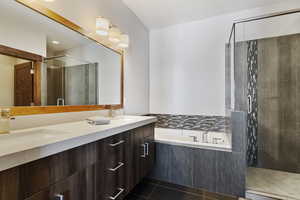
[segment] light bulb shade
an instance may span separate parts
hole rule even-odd
[[[123,48],[128,48],[129,46],[129,36],[125,34],[122,34],[120,37],[121,40],[120,41],[118,45],[118,47]]]
[[[115,27],[112,27],[109,31],[109,40],[114,43],[119,43],[121,40],[121,33],[119,29]]]
[[[106,36],[108,35],[110,23],[109,20],[102,17],[97,17],[96,20],[96,33],[102,36]]]

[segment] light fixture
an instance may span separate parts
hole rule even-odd
[[[120,41],[118,45],[118,47],[123,48],[128,48],[129,46],[129,36],[125,34],[122,34],[120,37]]]
[[[115,27],[112,27],[109,31],[109,41],[114,42],[112,43],[117,43],[121,41],[121,33],[119,29]]]
[[[96,33],[102,36],[107,36],[108,34],[110,24],[109,20],[102,17],[97,17],[96,20]]]
[[[56,45],[60,44],[60,42],[55,40],[53,40],[52,43]]]
[[[43,0],[46,2],[54,2],[56,0]]]

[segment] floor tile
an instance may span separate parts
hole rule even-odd
[[[238,198],[237,197],[229,196],[222,194],[215,193],[209,192],[204,192],[204,199],[207,200],[238,200]]]
[[[152,194],[151,193],[150,200],[203,200],[202,196],[198,196],[190,194],[176,190],[167,188],[165,187],[161,187],[159,186],[158,188],[157,186]]]
[[[146,198],[137,196],[131,193],[127,195],[124,199],[125,200],[146,200]]]
[[[201,189],[197,189],[188,187],[175,184],[171,183],[163,182],[159,182],[158,185],[162,187],[165,187],[170,189],[177,190],[183,192],[193,194],[191,195],[201,196],[203,195],[203,191]]]
[[[143,181],[135,187],[131,193],[137,196],[141,197],[148,198],[150,195],[154,190],[156,186],[157,185],[144,181]]]

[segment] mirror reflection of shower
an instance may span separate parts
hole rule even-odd
[[[80,59],[67,55],[61,55],[45,58],[42,69],[42,86],[43,90],[42,95],[42,105],[62,106],[67,105],[98,105],[98,63],[93,63]]]

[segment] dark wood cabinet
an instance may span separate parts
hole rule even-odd
[[[127,173],[127,185],[130,185],[130,188],[132,188],[138,184],[149,172],[152,168],[154,164],[155,158],[155,154],[154,131],[154,124],[144,126],[131,131],[129,138],[131,145],[131,150],[129,158],[130,164],[129,169]]]
[[[147,125],[149,126],[142,127],[143,131],[143,134],[139,134],[139,138],[140,137],[142,136],[141,140],[141,144],[142,150],[140,164],[140,179],[148,175],[154,164],[155,158],[155,152],[154,133],[154,125]]]
[[[137,184],[145,177],[154,164],[155,153],[154,134],[154,124],[141,127],[85,145],[17,167],[4,171],[0,172],[0,200],[62,200],[76,200],[102,200],[106,199],[117,200],[123,199],[134,187]]]

